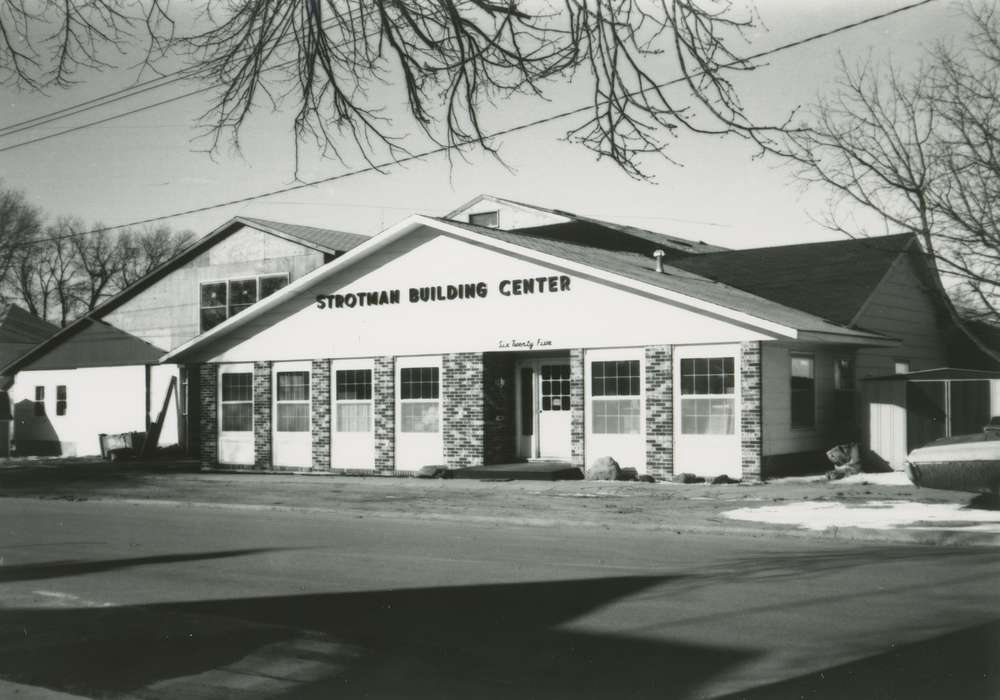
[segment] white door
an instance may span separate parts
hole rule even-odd
[[[224,465],[253,465],[255,456],[254,449],[253,414],[253,364],[223,364],[218,367],[218,462]]]
[[[273,465],[277,467],[289,467],[308,468],[312,466],[311,401],[311,361],[303,362],[276,362],[273,366],[273,405],[272,422],[273,426],[272,457]]]
[[[570,365],[567,360],[557,359],[532,359],[519,362],[518,373],[518,453],[521,458],[562,461],[568,461],[571,455]]]
[[[688,472],[699,476],[712,477],[724,474],[732,478],[740,478],[742,473],[741,452],[739,345],[710,345],[706,346],[674,346],[674,473]]]
[[[331,395],[332,403],[331,426],[331,465],[333,469],[375,470],[375,457],[373,387],[374,361],[370,360],[332,360],[331,365]]]
[[[426,465],[440,465],[444,464],[441,388],[441,356],[427,357],[401,357],[396,359],[396,438],[395,451],[396,469],[400,471],[415,471]]]

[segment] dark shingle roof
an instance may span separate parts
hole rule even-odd
[[[694,255],[671,260],[672,265],[783,304],[797,308],[841,324],[849,324],[899,255],[916,240],[910,233],[887,236],[729,251]]]
[[[72,329],[72,334],[39,358],[28,362],[22,369],[33,370],[151,364],[157,363],[165,351],[126,332],[101,321],[87,319],[83,319]]]
[[[680,293],[730,309],[740,311],[806,332],[847,334],[854,336],[857,332],[813,314],[712,280],[665,263],[663,273],[657,272],[653,258],[641,254],[601,250],[567,241],[558,241],[527,235],[522,231],[505,231],[444,219],[438,220],[502,241],[591,266],[595,268],[623,275],[635,280]],[[881,338],[878,334],[861,332],[860,335]]]
[[[256,225],[282,233],[288,236],[319,247],[324,249],[328,252],[344,252],[368,240],[367,236],[334,230],[325,229],[247,217],[238,217],[239,220],[251,225]]]
[[[8,304],[0,312],[0,368],[24,355],[34,346],[50,337],[59,330],[57,326],[35,316],[29,312],[14,304]]]

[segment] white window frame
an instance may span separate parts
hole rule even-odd
[[[714,348],[700,353],[696,350],[687,356],[682,356],[677,359],[676,375],[674,380],[677,384],[678,407],[676,431],[680,434],[686,436],[695,436],[701,438],[714,436],[727,437],[741,433],[741,427],[739,423],[740,396],[739,391],[740,371],[739,356],[727,352],[717,353]],[[706,360],[710,361],[715,360],[733,360],[733,387],[731,393],[695,393],[685,394],[683,390],[683,363],[690,360]],[[685,432],[684,427],[685,408],[686,403],[695,400],[721,400],[730,401],[732,405],[733,427],[732,432]]]
[[[261,300],[261,280],[269,278],[284,277],[286,287],[290,282],[290,272],[275,272],[255,275],[239,275],[227,278],[213,279],[199,281],[198,296],[198,309],[197,307],[199,333],[204,333],[210,329],[203,328],[202,315],[203,309],[211,309],[224,308],[226,313],[225,317],[221,323],[235,315],[230,313],[232,297],[230,287],[230,283],[254,280],[255,284],[255,304]],[[202,289],[206,285],[225,284],[225,303],[220,305],[206,307],[202,305]]]
[[[55,399],[56,407],[56,416],[64,416],[68,415],[68,385],[63,384],[61,385],[56,385]],[[60,389],[62,389],[62,398],[59,397]]]
[[[331,397],[333,406],[332,429],[334,436],[345,433],[356,435],[364,433],[372,433],[374,429],[374,408],[375,386],[374,360],[357,360],[355,361],[334,361],[331,366]],[[361,399],[337,399],[339,384],[336,373],[345,371],[367,371],[371,378],[371,395],[367,400]],[[347,430],[343,431],[339,429],[340,419],[340,411],[342,406],[355,406],[364,404],[369,406],[369,423],[366,430],[362,431],[354,430]]]
[[[399,423],[398,432],[404,434],[429,435],[443,433],[443,416],[442,405],[443,383],[443,369],[440,357],[428,357],[426,358],[410,358],[402,359],[397,363],[396,374],[396,397]],[[418,369],[437,369],[437,398],[416,398],[404,399],[402,395],[403,391],[403,384],[402,380],[403,370]],[[405,406],[419,403],[434,403],[436,410],[436,419],[437,429],[433,431],[420,431],[406,430],[404,426],[403,411]]]
[[[639,357],[623,355],[619,357],[614,355],[604,356],[590,354],[587,358],[587,370],[586,377],[587,383],[586,396],[590,410],[589,430],[593,435],[610,436],[626,436],[643,434],[643,419],[645,400],[644,382],[645,382],[643,359]],[[594,396],[593,391],[594,365],[600,363],[615,363],[618,362],[636,362],[638,369],[638,392],[634,394],[619,394]],[[638,408],[635,430],[622,432],[597,430],[593,420],[597,414],[597,404],[602,403],[617,403],[634,400],[637,404]]]
[[[312,413],[311,408],[313,387],[311,367],[311,362],[301,363],[281,363],[281,367],[275,366],[274,373],[273,399],[274,413],[272,418],[275,432],[299,434],[304,433],[311,433],[312,427]],[[307,395],[305,399],[280,399],[279,394],[279,376],[283,374],[297,374],[304,373],[307,379]],[[284,405],[303,405],[307,406],[306,417],[306,427],[302,430],[281,430],[279,420],[279,406]]]
[[[467,215],[468,223],[486,228],[491,228],[500,229],[500,211],[498,210],[488,210],[473,212],[471,212]],[[480,216],[488,215],[491,214],[495,215],[495,223],[492,225],[487,225],[476,223],[473,219]]]
[[[220,433],[232,435],[241,435],[254,432],[253,391],[253,376],[252,366],[238,365],[222,365],[219,371],[218,386],[219,408],[217,419]],[[249,374],[251,379],[250,386],[250,400],[224,400],[223,396],[224,384],[224,375]],[[223,415],[225,411],[223,407],[227,404],[231,405],[238,404],[250,404],[250,427],[245,430],[230,430],[225,428]]]

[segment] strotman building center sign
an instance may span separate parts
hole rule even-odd
[[[451,284],[432,286],[409,287],[406,299],[411,303],[460,300],[486,298],[490,292],[490,285],[485,281]],[[397,288],[374,291],[352,292],[316,295],[316,304],[319,309],[337,309],[401,304],[401,290]],[[571,278],[563,274],[528,278],[504,279],[493,285],[498,294],[504,296],[514,296],[566,292],[570,290]]]

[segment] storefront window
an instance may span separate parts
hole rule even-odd
[[[600,361],[591,363],[592,431],[596,434],[634,434],[639,432],[640,420],[640,404],[641,382],[639,360],[627,361]]]
[[[440,371],[438,367],[413,367],[400,369],[401,432],[426,432],[431,433],[439,431],[439,377]]]
[[[277,372],[276,377],[276,405],[277,419],[276,423],[278,432],[306,432],[310,431],[309,372],[305,371]]]
[[[681,406],[681,430],[683,434],[702,435],[732,435],[735,431],[735,359],[731,357],[712,357],[708,358],[685,358],[680,360]]]
[[[248,371],[238,373],[222,373],[221,378],[221,421],[222,431],[229,432],[244,432],[251,431],[253,427],[253,375]]]
[[[346,370],[337,370],[335,374],[336,396],[336,432],[370,432],[372,428],[372,371],[368,369],[350,369]]]

